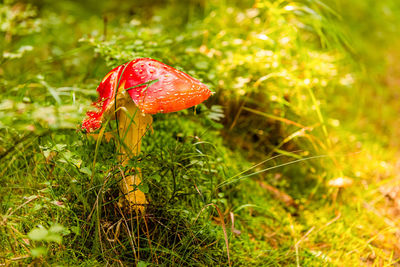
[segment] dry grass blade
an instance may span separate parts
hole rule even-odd
[[[280,117],[262,112],[251,108],[245,107],[243,107],[243,110],[245,110],[261,116],[265,117],[269,119],[280,121],[286,124],[293,125],[301,128],[305,128],[307,127],[299,123],[293,121],[286,118]]]
[[[207,207],[212,206],[217,210],[223,231],[224,235],[225,243],[227,251],[227,255],[228,261],[229,266],[231,266],[230,256],[229,249],[229,242],[227,234],[226,226],[224,216],[223,214],[217,205],[213,203],[209,203],[211,204],[208,204],[201,209],[196,218],[194,221],[194,223],[196,222],[201,214]]]

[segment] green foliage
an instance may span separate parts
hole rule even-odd
[[[31,3],[10,1],[0,4],[0,94],[0,264],[89,266],[116,265],[174,265],[301,266],[383,264],[395,264],[399,256],[393,252],[397,242],[396,229],[389,216],[378,216],[383,205],[382,184],[391,184],[397,171],[392,159],[396,149],[390,136],[396,125],[395,87],[384,79],[389,62],[382,61],[398,42],[400,20],[395,16],[400,7],[395,1],[268,1],[142,1],[131,3],[120,1],[41,1]],[[122,208],[117,184],[125,170],[118,160],[115,141],[96,140],[80,131],[80,122],[97,95],[95,88],[109,69],[137,57],[151,57],[184,71],[206,83],[216,93],[204,104],[176,113],[154,115],[153,132],[143,137],[142,154],[132,158],[128,167],[141,167],[144,181],[137,187],[148,195],[150,203],[144,216]],[[329,179],[348,176],[355,182],[352,187],[340,189],[329,186]],[[110,133],[117,127],[111,120],[104,130]]]

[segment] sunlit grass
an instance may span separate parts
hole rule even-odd
[[[254,266],[391,265],[399,261],[398,234],[398,143],[396,136],[398,103],[396,94],[398,28],[399,22],[395,14],[400,8],[395,1],[255,1],[184,2],[169,0],[167,5],[156,3],[130,4],[88,1],[84,3],[63,2],[29,5],[8,2],[0,5],[1,46],[0,91],[0,264],[127,265],[235,265]],[[79,131],[79,123],[96,95],[95,88],[108,69],[136,57],[153,57],[199,78],[217,93],[205,104],[176,114],[154,116],[154,133],[144,136],[142,153],[131,160],[131,166],[141,167],[151,203],[144,217],[123,209],[118,203],[121,196],[117,184],[123,170],[117,160],[115,142],[97,141]],[[350,179],[354,184],[345,188],[329,187],[329,181],[340,177]],[[104,131],[112,132],[116,128],[115,121],[110,121]]]

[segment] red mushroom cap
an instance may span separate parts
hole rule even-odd
[[[87,112],[87,117],[82,124],[82,128],[90,132],[100,127],[102,119],[104,113],[113,102],[118,84],[119,84],[118,93],[125,89],[141,111],[148,114],[175,112],[199,104],[208,98],[212,93],[203,83],[183,72],[153,59],[147,58],[140,58],[119,66],[110,71],[103,79],[97,89],[99,96],[99,100],[92,104],[97,107],[98,111],[91,111]]]

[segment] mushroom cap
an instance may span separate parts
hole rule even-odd
[[[82,128],[90,132],[100,127],[102,121],[108,110],[113,109],[115,104],[115,99],[122,99],[126,101],[129,96],[143,113],[150,114],[175,112],[199,104],[208,98],[212,93],[203,83],[185,73],[165,64],[153,59],[147,58],[139,58],[114,68],[106,75],[98,87],[99,99],[92,104],[97,108],[97,111],[89,111],[86,118],[82,124]]]

